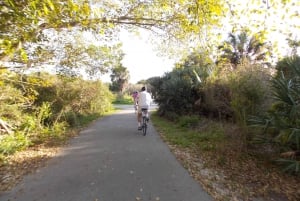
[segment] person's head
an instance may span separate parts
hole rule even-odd
[[[144,85],[141,89],[141,91],[146,91],[146,87]]]

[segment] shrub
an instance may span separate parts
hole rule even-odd
[[[229,86],[231,93],[231,98],[230,105],[234,113],[235,120],[243,125],[246,125],[246,122],[249,115],[253,115],[262,114],[266,111],[270,103],[269,92],[270,87],[269,86],[270,75],[260,66],[251,65],[249,66],[245,66],[236,71],[232,72],[229,78]]]
[[[7,122],[14,132],[16,133],[2,139],[3,146],[2,153],[9,154],[22,149],[28,145],[27,141],[38,144],[64,140],[66,131],[69,125],[74,126],[82,125],[80,121],[84,119],[78,117],[91,115],[93,117],[98,117],[111,109],[112,95],[107,86],[98,81],[91,81],[75,78],[51,75],[46,73],[38,73],[26,75],[21,75],[7,71],[0,70],[0,88],[2,97],[0,100],[0,116],[3,121]],[[84,118],[85,122],[88,118]]]
[[[44,144],[59,144],[63,143],[66,139],[67,135],[66,130],[68,127],[68,126],[66,122],[58,122],[56,123],[50,127],[44,127],[41,131],[39,136],[38,134],[38,138],[37,140]]]
[[[27,136],[26,136],[22,133],[18,133],[17,131],[17,133],[6,135],[0,139],[0,154],[7,155],[12,154],[16,152],[24,149],[28,147],[31,143]]]
[[[75,112],[71,111],[67,111],[69,112],[65,112],[64,115],[65,120],[71,128],[72,127],[79,127],[80,125],[80,123],[78,117]]]
[[[82,114],[89,114],[96,113],[103,114],[111,109],[112,95],[108,88],[108,86],[99,81],[93,81],[83,80],[79,78],[56,77],[53,83],[45,87],[41,86],[37,89],[39,96],[36,102],[37,105],[41,105],[46,101],[51,103],[51,110],[53,114],[51,118],[51,122],[59,121],[63,117],[63,113],[73,112],[77,115]]]
[[[210,118],[217,118],[221,119],[225,118],[228,119],[232,117],[233,113],[232,109],[230,105],[231,97],[230,89],[229,88],[226,84],[221,82],[216,81],[214,82],[208,82],[201,88],[199,93],[201,98],[200,97],[201,102],[197,104],[197,110],[203,115]]]
[[[167,115],[167,113],[175,113],[178,115],[189,115],[197,113],[195,103],[199,98],[199,87],[203,86],[206,81],[210,75],[214,67],[213,62],[206,50],[201,49],[193,51],[186,57],[181,60],[171,72],[165,74],[163,77],[159,78],[157,77],[149,81],[151,85],[156,89],[153,90],[155,99],[159,106],[159,111],[160,115]]]
[[[1,93],[0,104],[0,117],[1,119],[6,121],[11,127],[15,127],[19,126],[22,122],[24,117],[23,116],[24,109],[25,109],[31,104],[27,97],[24,96],[22,90],[17,87],[16,84],[19,80],[18,81],[19,77],[14,73],[0,69],[0,89]]]
[[[165,74],[165,76],[161,78],[161,84],[157,92],[155,101],[158,103],[159,107],[160,115],[164,115],[170,112],[175,113],[179,115],[190,114],[194,112],[194,103],[197,99],[197,94],[196,89],[199,84],[192,69],[176,69],[169,73]]]

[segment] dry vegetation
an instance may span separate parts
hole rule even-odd
[[[59,148],[57,147],[37,147],[35,148],[31,148],[25,151],[18,152],[8,158],[4,161],[1,162],[0,167],[0,191],[6,191],[10,189],[15,186],[19,182],[20,182],[25,175],[35,172],[39,168],[45,165],[47,160],[55,156],[58,152]]]
[[[263,201],[296,201],[300,199],[300,190],[299,188],[300,178],[292,175],[288,175],[282,172],[268,159],[271,155],[266,156],[260,155],[256,147],[250,147],[242,143],[242,131],[234,125],[224,125],[225,139],[216,143],[216,147],[211,149],[204,149],[198,146],[191,146],[185,147],[172,143],[168,138],[165,131],[159,128],[161,136],[168,145],[177,158],[190,173],[215,199],[220,201],[229,200],[244,201],[248,200]],[[206,132],[209,126],[205,128],[200,128],[197,132]]]

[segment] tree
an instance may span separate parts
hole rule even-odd
[[[136,83],[142,85],[146,85],[147,84],[147,80],[141,79],[143,80],[140,80]]]
[[[146,83],[143,85],[147,85],[148,92],[149,91],[151,91],[151,94],[154,100],[157,98],[157,94],[159,90],[161,85],[162,85],[162,79],[159,77],[150,77],[152,78],[148,78]]]
[[[242,32],[236,35],[234,33],[230,33],[228,39],[220,46],[217,48],[221,51],[221,55],[220,58],[217,62],[217,63],[222,62],[227,62],[231,64],[232,64],[233,68],[236,69],[238,65],[242,64],[245,62],[249,62],[252,64],[264,62],[266,61],[267,57],[270,53],[269,48],[266,43],[261,41],[262,39],[262,34],[260,33],[256,34],[251,37],[249,37],[247,32],[246,31],[242,31]]]
[[[116,63],[115,58],[120,57],[123,53],[121,49],[122,45],[121,43],[104,43],[86,32],[75,32],[63,31],[59,32],[55,31],[45,32],[43,41],[39,41],[34,43],[26,43],[24,47],[27,53],[27,63],[23,63],[23,61],[15,59],[13,60],[15,64],[18,64],[18,68],[14,68],[14,71],[28,69],[38,71],[43,69],[45,70],[44,66],[47,66],[48,70],[60,74],[72,76],[78,76],[83,75],[90,78],[96,78],[108,72]]]
[[[276,53],[275,58],[277,60],[287,55],[281,50],[288,48],[286,44],[281,41],[290,38],[294,38],[299,37],[299,12],[300,6],[298,0],[272,0],[252,1],[248,1],[232,0],[226,2],[226,8],[229,8],[224,12],[229,11],[224,15],[228,16],[222,21],[227,30],[237,30],[242,29],[246,27],[250,27],[251,34],[259,32],[264,32],[267,38],[272,44],[274,53]],[[224,29],[220,29],[221,33],[224,32]]]
[[[126,67],[124,67],[120,62],[120,64],[113,68],[110,76],[111,78],[111,82],[110,89],[113,91],[119,92],[123,93],[129,80],[129,72]]]
[[[83,73],[91,78],[100,77],[102,74],[107,73],[115,66],[120,62],[118,58],[123,57],[123,52],[121,49],[122,44],[110,44],[100,45],[90,44],[84,43],[81,38],[76,44],[71,42],[66,45],[64,45],[61,49],[60,55],[64,55],[59,61],[56,65],[56,70],[63,74],[73,73],[74,75],[78,75]]]
[[[1,48],[0,55],[0,61],[9,61],[13,59],[19,59],[25,62],[29,61],[24,46],[28,42],[34,43],[43,40],[43,31],[52,30],[60,31],[65,30],[79,30],[77,31],[89,30],[98,35],[99,34],[106,38],[115,37],[117,32],[122,28],[130,29],[138,27],[151,30],[157,33],[167,33],[171,36],[181,38],[185,37],[187,33],[198,32],[210,24],[215,24],[221,14],[222,1],[208,0],[204,2],[199,0],[192,2],[186,0],[182,0],[177,2],[161,0],[153,1],[128,0],[122,1],[111,1],[105,0],[97,1],[93,1],[93,4],[86,0],[77,1],[65,0],[39,0],[41,1],[29,0],[20,1],[14,0],[4,0],[0,3],[1,9],[0,18],[1,16],[0,33],[1,37],[0,44]]]

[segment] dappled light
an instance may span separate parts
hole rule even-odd
[[[20,191],[25,194],[34,192],[38,201],[44,196],[49,200],[61,200],[54,196],[62,196],[62,200],[106,200],[122,201],[151,199],[168,201],[175,200],[210,200],[233,200],[244,201],[253,200],[300,201],[299,185],[300,173],[300,39],[299,18],[300,0],[265,0],[261,1],[219,0],[142,1],[138,0],[111,1],[31,0],[3,0],[0,4],[0,156],[0,191],[7,191],[7,195],[14,192],[15,187],[27,175],[35,176],[39,171],[44,172],[50,183],[52,191],[62,183],[62,193],[44,193],[27,183]],[[143,136],[138,129],[142,128],[137,119],[136,101],[143,90],[147,90],[153,101],[149,111],[151,115],[147,135]],[[157,62],[158,57],[167,58],[171,63]],[[53,177],[52,171],[61,173],[61,177]],[[123,186],[120,192],[114,193],[117,185]],[[151,174],[142,172],[148,168],[152,170]],[[100,199],[99,193],[110,196]],[[210,195],[206,194],[198,185],[199,183]],[[48,184],[46,180],[38,180],[43,184]],[[186,169],[194,180],[187,176]]]

